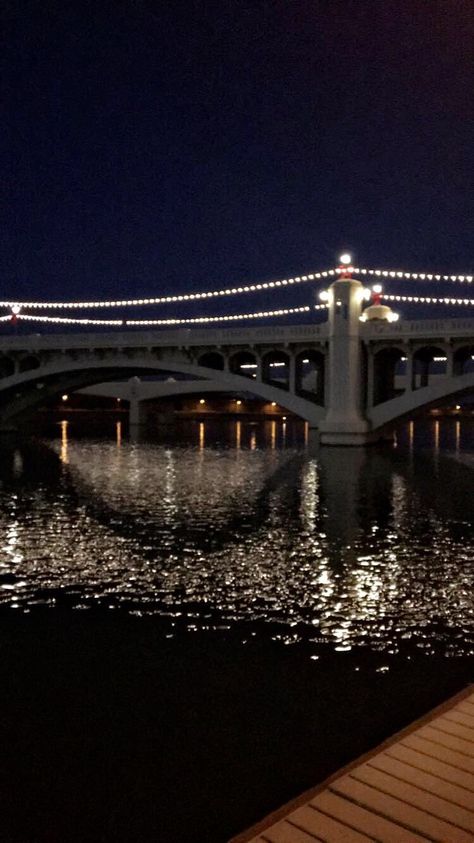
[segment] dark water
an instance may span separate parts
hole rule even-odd
[[[410,423],[398,431],[396,447],[365,449],[314,449],[302,424],[190,421],[133,443],[120,423],[102,431],[64,422],[27,440],[4,440],[1,453],[0,522],[0,741],[1,839],[7,841],[144,840],[221,843],[471,681],[474,644],[474,424],[469,418]]]

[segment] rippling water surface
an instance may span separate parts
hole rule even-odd
[[[474,546],[472,474],[468,466],[473,430],[471,421],[446,421],[402,428],[396,448],[358,449],[313,449],[302,426],[293,428],[275,422],[260,426],[238,421],[219,426],[210,422],[189,423],[183,438],[167,432],[149,441],[130,442],[118,422],[110,438],[77,438],[71,423],[61,422],[52,438],[3,445],[0,497],[0,603],[26,613],[36,606],[66,604],[81,610],[97,605],[168,617],[171,636],[176,625],[192,630],[239,625],[243,636],[267,635],[286,644],[310,642],[315,658],[325,650],[346,651],[363,645],[390,655],[411,647],[448,656],[472,653],[474,646]]]
[[[315,448],[300,424],[196,421],[153,432],[140,442],[131,441],[124,426],[111,422],[104,432],[72,417],[29,438],[1,440],[0,452],[0,839],[9,843],[166,843],[222,843],[380,742],[472,680],[474,564],[473,421],[465,418],[410,423],[398,431],[396,445],[363,449]]]

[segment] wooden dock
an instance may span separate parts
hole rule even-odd
[[[474,843],[474,692],[472,687],[461,693],[374,750],[269,817],[247,832],[235,838],[231,843],[362,843],[377,841],[381,843],[424,843],[428,840],[440,843]]]

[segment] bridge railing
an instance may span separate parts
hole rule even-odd
[[[307,340],[324,340],[327,335],[327,323],[289,326],[276,326],[215,329],[205,328],[170,330],[135,331],[104,333],[62,334],[34,334],[18,336],[0,336],[0,349],[25,349],[34,350],[66,348],[109,347],[113,348],[163,346],[193,346],[231,344],[246,344],[254,342],[295,342]]]
[[[397,322],[386,322],[380,321],[366,322],[362,324],[361,336],[368,339],[379,337],[408,337],[422,335],[430,338],[436,336],[446,337],[453,336],[474,336],[474,318],[448,318],[446,319],[401,320]]]

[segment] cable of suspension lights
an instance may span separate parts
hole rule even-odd
[[[265,290],[298,285],[317,280],[328,278],[338,274],[339,270],[332,269],[288,278],[248,285],[243,285],[216,290],[185,294],[173,295],[168,294],[163,296],[142,298],[109,300],[56,302],[46,301],[28,301],[12,300],[0,301],[0,307],[11,308],[15,307],[31,309],[82,309],[119,308],[145,306],[203,300],[257,292]]]
[[[0,301],[0,307],[11,308],[15,307],[31,309],[88,309],[136,307],[204,300],[263,291],[266,290],[298,285],[313,281],[336,276],[342,272],[350,271],[353,275],[381,277],[402,280],[438,281],[447,282],[472,283],[473,275],[451,275],[427,272],[409,272],[402,270],[350,267],[344,267],[343,271],[340,267],[288,278],[248,285],[243,285],[216,290],[176,295],[167,294],[163,296],[128,299],[76,301],[28,301],[10,300]]]
[[[88,326],[131,327],[148,327],[192,325],[232,322],[244,320],[252,320],[266,318],[273,318],[295,314],[309,313],[313,311],[327,310],[329,304],[325,303],[319,305],[284,308],[273,310],[265,310],[248,313],[160,319],[98,319],[51,316],[18,312],[1,316],[0,321],[5,322],[15,320],[39,323]],[[474,306],[474,299],[445,297],[435,297],[413,296],[381,293],[380,298],[388,301],[421,304],[466,306]]]
[[[473,275],[448,274],[444,274],[428,272],[408,272],[403,270],[364,268],[353,268],[352,271],[354,275],[370,275],[378,277],[384,277],[402,280],[411,280],[451,282],[464,283],[469,284],[473,282]]]
[[[474,305],[474,299],[443,297],[433,297],[413,296],[393,294],[387,294],[381,293],[380,298],[388,301],[414,303],[429,304],[448,305],[465,306]]]
[[[79,325],[90,326],[88,325],[123,327],[131,326],[135,327],[195,325],[204,324],[230,322],[242,320],[280,317],[293,314],[309,313],[313,310],[327,310],[327,304],[321,305],[305,306],[290,308],[284,308],[277,310],[260,311],[248,313],[181,318],[138,320],[108,320],[81,318],[44,316],[35,314],[25,314],[19,313],[14,317],[19,320],[40,323]],[[0,317],[2,321],[11,320],[11,315]]]

